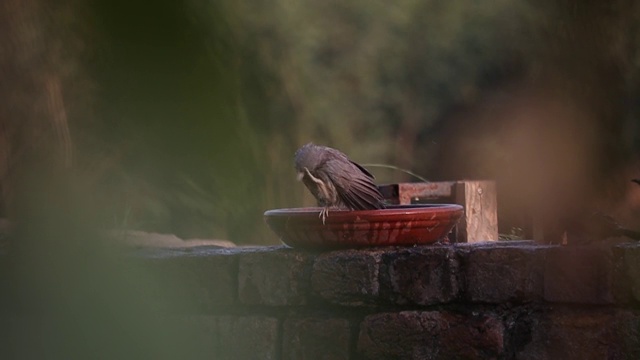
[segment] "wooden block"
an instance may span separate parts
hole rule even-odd
[[[403,183],[384,185],[379,186],[381,193],[388,202],[394,204],[402,204],[439,203],[447,200],[451,203],[453,195],[453,186],[456,182],[431,182],[427,183]]]
[[[454,202],[465,207],[465,214],[457,226],[457,242],[467,242],[498,241],[497,203],[496,188],[495,182],[491,181],[460,181],[455,184],[454,189]]]
[[[435,200],[443,198],[448,198],[452,197],[453,186],[456,182],[432,182],[428,183],[402,183],[398,184],[399,204],[425,203],[431,200]]]

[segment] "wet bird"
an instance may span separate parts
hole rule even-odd
[[[383,197],[378,188],[373,181],[374,176],[362,166],[352,161],[343,153],[335,149],[308,143],[295,152],[295,168],[297,172],[297,178],[302,181],[316,199],[319,207],[323,207],[319,215],[324,223],[330,209],[367,210],[384,208]]]

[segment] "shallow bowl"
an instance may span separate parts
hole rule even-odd
[[[360,210],[356,211],[340,210],[330,210],[324,224],[319,216],[321,209],[320,207],[278,209],[266,211],[264,215],[266,223],[280,238],[286,244],[295,248],[308,248],[312,249],[333,248],[352,248],[376,246],[430,244],[444,238],[451,231],[463,214],[463,207],[459,205],[447,204],[422,204],[418,205],[392,205],[380,210]]]

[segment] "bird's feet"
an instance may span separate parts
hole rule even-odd
[[[322,220],[323,225],[325,225],[326,218],[327,218],[329,213],[329,209],[328,207],[324,207],[320,212],[319,214],[319,218],[323,219]]]

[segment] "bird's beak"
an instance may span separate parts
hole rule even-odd
[[[298,172],[297,175],[297,180],[300,181],[302,180],[305,174],[304,172]]]

